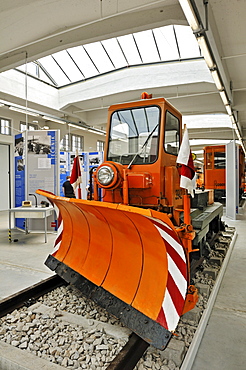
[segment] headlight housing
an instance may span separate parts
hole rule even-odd
[[[106,165],[102,165],[98,170],[97,175],[97,179],[100,184],[104,186],[106,186],[110,184],[113,181],[114,177],[114,172],[112,168]]]

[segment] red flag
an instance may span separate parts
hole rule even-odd
[[[80,161],[78,153],[74,159],[73,166],[71,174],[70,182],[74,189],[75,190],[79,185],[79,190],[78,188],[79,194],[79,198],[81,198],[80,185],[81,182],[82,184],[81,169]]]
[[[188,131],[185,127],[183,138],[177,159],[177,163],[182,164],[180,171],[181,178],[180,179],[180,187],[188,190],[188,194],[189,192],[193,198],[194,197],[195,181],[192,181],[195,175],[195,171],[193,162],[192,155],[190,148],[188,133]]]

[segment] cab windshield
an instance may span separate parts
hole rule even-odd
[[[158,152],[158,143],[160,120],[160,108],[156,106],[149,106],[147,107],[139,107],[115,111],[111,117],[111,122],[107,160],[118,162],[125,165],[134,164],[147,164],[155,162],[157,160]]]

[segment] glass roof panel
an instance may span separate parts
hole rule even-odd
[[[128,63],[128,65],[130,65],[141,64],[142,62],[132,34],[128,35],[126,35],[118,37],[118,40],[123,50]]]
[[[160,60],[153,35],[151,30],[147,30],[142,32],[134,33],[134,37],[137,43],[138,47],[143,63],[151,63],[160,61]]]
[[[27,64],[28,73],[42,80],[53,84],[59,87],[74,82],[99,75],[99,74],[111,71],[127,66],[132,66],[147,63],[151,63],[173,61],[197,57],[201,56],[196,40],[189,26],[175,26],[171,25],[149,30],[122,36],[71,48],[61,51]],[[24,65],[17,68],[25,72],[25,65]],[[47,71],[46,78],[44,76]]]
[[[44,71],[40,68],[39,69],[39,79],[41,79],[41,80],[50,84],[53,84],[53,82]]]
[[[69,53],[75,61],[81,71],[85,77],[86,78],[92,77],[93,76],[98,75],[98,72],[92,61],[88,55],[83,47],[84,46],[76,46],[78,47],[69,48],[68,51]]]
[[[114,39],[110,39],[102,41],[102,43],[110,57],[116,69],[117,68],[121,68],[125,66],[127,66],[127,62],[122,51],[118,42],[116,38],[112,38]]]
[[[162,61],[175,60],[179,60],[179,55],[177,45],[173,28],[173,26],[167,26],[159,28],[153,30]]]
[[[114,67],[110,59],[107,54],[103,48],[102,44],[100,42],[97,42],[93,43],[84,45],[85,50],[86,50],[98,69],[99,73],[104,73],[112,70]]]
[[[32,62],[28,63],[27,64],[27,73],[28,73],[34,76],[38,76],[38,69],[36,64]],[[18,67],[16,68],[24,72],[26,72],[26,65],[25,64]]]
[[[178,25],[179,26],[174,26],[177,38],[179,48],[181,57],[183,59],[189,58],[200,57],[201,56],[198,44],[196,40],[190,27]]]
[[[58,86],[62,85],[67,84],[70,82],[66,75],[63,72],[52,57],[51,55],[39,59],[39,61],[43,66],[46,70],[52,77]]]
[[[82,79],[84,77],[83,76],[79,69],[72,59],[69,54],[66,50],[58,52],[54,54],[53,53],[53,57],[61,67],[66,74],[69,78],[71,82],[74,82]]]

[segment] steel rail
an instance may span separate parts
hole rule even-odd
[[[141,358],[149,346],[149,343],[145,342],[142,338],[138,337],[135,333],[132,333],[129,340],[126,344],[110,364],[107,368],[107,370],[133,370],[138,362]]]
[[[15,309],[19,308],[25,305],[30,305],[33,301],[33,300],[38,298],[44,294],[58,287],[67,284],[64,280],[57,275],[54,275],[50,277],[37,283],[18,292],[0,301],[0,318],[11,312]]]

